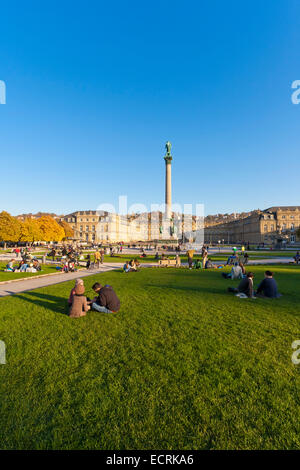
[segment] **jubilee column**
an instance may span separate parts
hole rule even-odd
[[[165,186],[165,198],[166,212],[166,216],[168,219],[171,218],[172,212],[172,194],[171,173],[171,164],[172,160],[171,151],[171,143],[168,141],[165,146],[166,150],[166,153],[164,158],[166,167]]]

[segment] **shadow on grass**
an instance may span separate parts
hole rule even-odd
[[[191,291],[201,293],[205,293],[224,294],[228,295],[232,297],[234,294],[228,291],[228,287],[238,287],[238,282],[226,280],[224,279],[228,283],[224,282],[223,288],[216,287],[198,286],[185,285],[163,284],[148,284],[144,287],[149,288],[157,288],[171,290],[176,290]],[[257,299],[268,300],[278,300],[283,298],[283,294],[278,298],[272,299],[265,297],[257,297]],[[285,293],[285,297],[289,297],[286,295]]]
[[[224,294],[228,294],[227,287],[228,289],[229,285],[225,285],[224,289],[217,288],[210,288],[201,286],[181,285],[180,286],[169,284],[161,284],[157,285],[153,284],[149,284],[144,287],[149,288],[157,288],[171,290],[176,290],[191,291],[201,293],[205,293]]]
[[[65,314],[63,315],[68,315],[68,306],[67,299],[63,297],[60,297],[48,294],[44,294],[36,292],[30,291],[31,292],[26,292],[22,294],[15,294],[14,298],[15,297],[19,298],[24,301],[26,301],[35,305],[38,305],[44,308],[51,310],[56,313]]]

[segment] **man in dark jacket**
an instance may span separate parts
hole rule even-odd
[[[266,271],[264,280],[260,283],[257,289],[257,296],[262,297],[273,298],[277,298],[281,296],[278,292],[277,288],[277,284],[274,278],[273,277],[273,273],[270,271]]]
[[[254,276],[252,272],[248,272],[250,273],[247,273],[246,278],[242,279],[242,280],[239,285],[238,288],[228,288],[228,291],[231,292],[238,294],[244,294],[249,298],[253,297],[253,280]]]
[[[94,291],[99,295],[93,299],[92,304],[92,309],[100,312],[107,313],[115,313],[119,311],[120,307],[120,301],[116,294],[111,286],[107,285],[103,286],[99,283],[95,283],[92,287]]]

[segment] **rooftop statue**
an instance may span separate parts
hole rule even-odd
[[[165,145],[166,151],[166,156],[171,156],[171,142],[167,141]]]

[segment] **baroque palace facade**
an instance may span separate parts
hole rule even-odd
[[[164,218],[164,214],[159,212],[125,215],[92,210],[85,211],[77,211],[62,217],[61,218],[71,226],[74,232],[74,239],[80,242],[95,243],[128,242],[144,241],[165,240],[176,241],[183,238],[192,239],[199,229],[203,228],[203,218],[189,215],[183,216],[180,214],[172,214],[172,222]]]
[[[248,243],[271,245],[292,244],[297,241],[296,232],[300,225],[300,206],[276,206],[256,213],[248,217],[230,222],[209,227],[205,229],[205,243],[217,243],[219,242],[228,244],[235,243]]]

